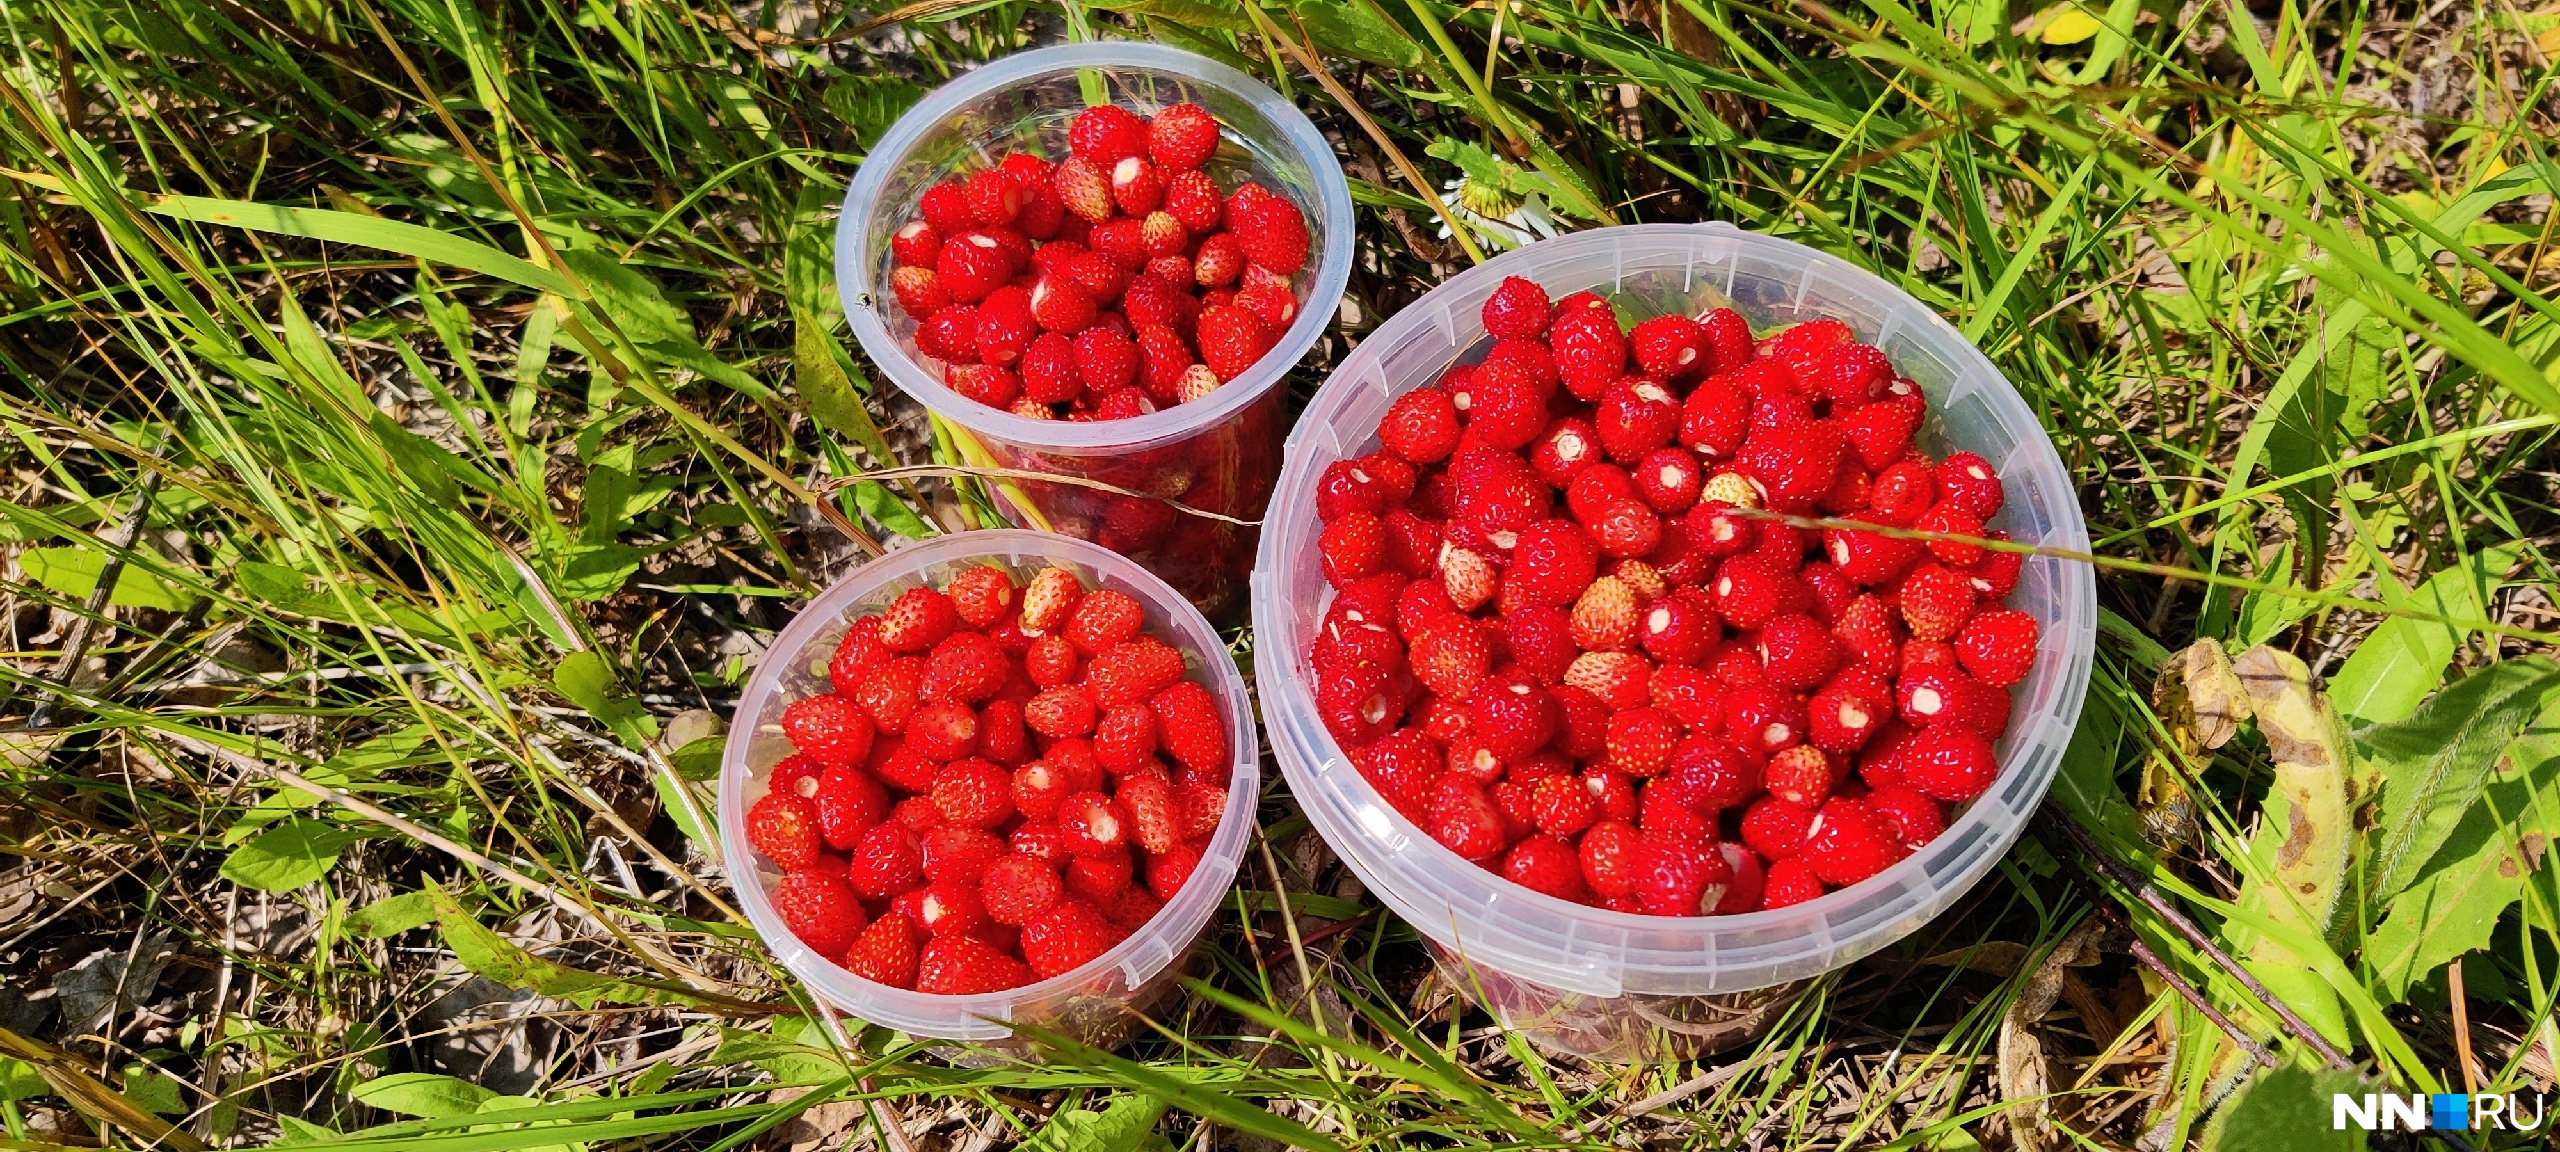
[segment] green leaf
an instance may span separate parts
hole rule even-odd
[[[1044,1054],[1052,1063],[1088,1069],[1201,1117],[1251,1135],[1292,1146],[1326,1152],[1341,1152],[1341,1146],[1320,1132],[1268,1110],[1234,1094],[1225,1078],[1202,1074],[1210,1070],[1177,1066],[1164,1068],[1143,1064],[1088,1046],[1056,1032],[1028,1025],[1015,1025],[1017,1032],[1040,1042],[1048,1051]]]
[[[697,795],[690,805],[676,790],[680,787],[690,787],[662,772],[651,772],[649,777],[659,799],[661,809],[677,826],[680,832],[691,841],[709,850],[717,850],[716,838],[693,818],[693,812],[709,808]]]
[[[107,554],[82,546],[29,549],[19,555],[19,563],[30,578],[67,599],[84,602],[94,591],[108,561]],[[195,603],[194,593],[171,584],[128,560],[119,573],[110,601],[113,606],[181,611]]]
[[[26,1100],[51,1094],[53,1090],[33,1063],[14,1057],[0,1055],[0,1101]]]
[[[182,1097],[178,1082],[147,1064],[136,1062],[125,1065],[121,1071],[122,1091],[127,1098],[148,1112],[160,1115],[178,1115],[188,1111]]]
[[[574,968],[532,955],[482,924],[441,888],[423,889],[433,908],[440,936],[465,968],[508,987],[527,990],[589,1008],[602,1003],[738,1008],[744,1002],[647,980],[609,976]]]
[[[357,1100],[372,1107],[404,1115],[432,1118],[475,1114],[482,1104],[498,1096],[495,1091],[454,1077],[421,1073],[395,1073],[379,1077],[356,1087],[349,1093]]]
[[[852,486],[852,496],[857,507],[881,525],[902,536],[912,539],[925,539],[939,534],[914,509],[910,504],[885,485],[865,480]]]
[[[740,1029],[723,1029],[723,1039],[711,1059],[714,1064],[747,1063],[783,1082],[807,1083],[846,1075],[846,1064],[830,1049],[801,1041],[813,1028],[802,1018],[776,1017],[771,1034]]]
[[[305,818],[296,818],[280,824],[232,852],[220,869],[221,876],[244,887],[271,892],[289,891],[320,879],[335,865],[342,849],[365,836],[362,831]]]
[[[2365,940],[2363,960],[2378,994],[2394,1004],[2407,1000],[2410,988],[2456,957],[2487,947],[2500,916],[2521,898],[2526,878],[2541,867],[2551,839],[2560,833],[2560,708],[2548,708],[2497,760],[2490,781],[2411,884],[2388,902],[2382,921]]]
[[[679,339],[695,343],[695,331],[689,316],[667,299],[657,283],[643,272],[619,261],[603,250],[586,248],[564,250],[560,256],[588,289],[588,299],[636,346]]]
[[[2352,723],[2372,724],[2401,719],[2411,714],[2441,681],[2459,645],[2469,638],[2471,631],[2455,626],[2394,616],[2377,627],[2329,678],[2328,693],[2334,707]],[[2523,545],[2510,543],[2488,548],[2433,575],[2406,600],[2406,608],[2457,619],[2478,620],[2487,616],[2480,597],[2514,566]]]
[[[922,89],[911,81],[891,75],[846,73],[840,76],[823,93],[822,100],[828,111],[844,124],[858,144],[866,147],[922,96]]]
[[[357,213],[190,196],[163,196],[140,204],[143,209],[159,215],[264,232],[377,248],[427,261],[462,268],[529,287],[573,295],[571,284],[556,272],[481,243],[430,228]],[[20,176],[43,184],[39,177]]]
[[[555,669],[552,682],[561,695],[603,723],[634,751],[645,751],[659,731],[656,719],[637,701],[626,695],[613,667],[603,655],[592,651],[570,653]]]
[[[2486,785],[2498,753],[2560,693],[2560,665],[2539,656],[2501,662],[2467,676],[2436,695],[2405,720],[2368,727],[2357,735],[2364,770],[2380,773],[2380,810],[2365,845],[2366,899],[2377,904],[2390,901],[2413,881],[2419,868],[2436,854]]]
[[[1069,1109],[1056,1114],[1019,1147],[1025,1152],[1134,1152],[1147,1138],[1167,1107],[1162,1100],[1138,1092],[1115,1096],[1103,1110]]]
[[[435,912],[431,897],[423,890],[404,893],[373,902],[348,914],[344,922],[347,930],[362,938],[379,939],[426,925],[434,920]]]
[[[407,430],[378,409],[369,418],[370,427],[400,475],[406,478],[429,500],[439,505],[450,506],[460,498],[455,474],[469,471],[469,466],[443,448]]]
[[[2333,1093],[2361,1093],[2367,1089],[2357,1072],[2332,1070],[2312,1071],[2287,1065],[2266,1071],[2246,1086],[2217,1113],[2202,1136],[2201,1145],[2210,1152],[2352,1152],[2367,1147],[2367,1134],[2354,1129],[2334,1130],[2329,1123]]]
[[[331,1142],[339,1138],[340,1134],[331,1128],[305,1121],[287,1114],[278,1114],[279,1134],[274,1143],[274,1147],[290,1147]]]
[[[821,427],[868,450],[879,462],[894,463],[896,458],[865,407],[854,378],[819,318],[803,310],[794,310],[794,384],[811,416]]]

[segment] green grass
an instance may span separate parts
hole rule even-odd
[[[33,0],[0,8],[11,51],[0,96],[0,417],[12,444],[0,520],[10,632],[0,659],[0,1147],[264,1145],[730,1148],[905,1119],[920,1146],[1208,1147],[1273,1136],[1375,1146],[1650,1142],[1679,1147],[2158,1147],[2320,1127],[2329,1091],[2552,1087],[2560,888],[2516,838],[2555,830],[2546,681],[2501,705],[2473,690],[2387,729],[2441,683],[2553,647],[2552,431],[2560,416],[2560,104],[2551,97],[2560,10],[2481,5],[1902,7],[1361,0],[916,4],[885,23],[843,8],[427,0]],[[966,1071],[852,1023],[833,1033],[730,913],[717,862],[687,834],[704,764],[699,708],[722,713],[795,601],[862,556],[805,505],[820,482],[891,464],[956,463],[846,354],[826,257],[835,201],[869,141],[915,96],[978,60],[1084,33],[1155,38],[1216,55],[1273,81],[1341,142],[1363,212],[1352,295],[1370,325],[1496,242],[1441,243],[1431,195],[1463,176],[1477,205],[1535,195],[1567,225],[1723,218],[1849,256],[1944,312],[2008,372],[2081,479],[2106,613],[2087,713],[2042,827],[1956,909],[1885,955],[1837,973],[1754,1047],[1696,1065],[1625,1069],[1541,1057],[1432,985],[1417,937],[1388,916],[1297,946],[1342,907],[1305,901],[1293,936],[1270,890],[1354,895],[1276,789],[1262,810],[1276,870],[1248,866],[1191,998],[1124,1051]],[[2371,874],[2361,832],[2331,917],[2267,896],[2269,743],[2251,731],[2214,750],[2151,693],[2161,660],[2200,638],[2300,655],[2357,731],[2353,765],[2404,782],[2426,767],[2394,744],[2458,748],[2475,785],[2387,789],[2358,818],[2388,830],[2410,794],[2444,805],[2405,892]],[[2288,1066],[2326,1062],[2161,914],[2166,906],[2239,955],[2356,1065],[2355,1077],[2279,1076],[2238,1096],[2222,1030],[2129,956],[2119,921]],[[845,491],[840,509],[877,537],[965,526],[972,506],[934,480]],[[541,992],[528,1019],[454,1013],[465,968]],[[149,990],[74,1020],[66,970],[136,976],[166,958]],[[2059,829],[2068,820],[2120,864],[2101,868]],[[511,1044],[522,1055],[480,1072],[463,1053]]]

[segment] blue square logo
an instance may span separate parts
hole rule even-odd
[[[2468,1096],[2457,1093],[2438,1093],[2431,1096],[2432,1114],[2432,1127],[2437,1130],[2462,1130],[2468,1128]]]

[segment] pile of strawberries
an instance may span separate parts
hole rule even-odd
[[[1204,167],[1220,145],[1219,122],[1199,105],[1180,103],[1145,119],[1119,105],[1090,106],[1069,125],[1070,156],[1054,163],[1029,152],[1011,152],[998,165],[926,189],[916,218],[892,234],[893,290],[904,311],[917,321],[914,343],[922,355],[942,363],[946,385],[970,400],[1035,419],[1117,419],[1197,399],[1239,375],[1265,354],[1295,319],[1300,301],[1292,281],[1309,260],[1310,235],[1304,214],[1287,198],[1249,181],[1224,194]]]
[[[1115,590],[1085,590],[1072,571],[1047,567],[1020,588],[1003,569],[982,565],[957,574],[944,589],[910,588],[882,611],[855,619],[827,669],[834,690],[790,703],[780,723],[796,752],[773,766],[768,793],[746,815],[749,841],[785,873],[767,894],[799,940],[858,976],[895,987],[945,995],[993,992],[1065,973],[1104,953],[1150,919],[1192,876],[1228,802],[1230,742],[1218,704],[1207,688],[1186,678],[1183,653],[1145,633],[1141,603]]]
[[[1321,719],[1386,801],[1457,853],[1539,892],[1615,910],[1669,916],[1736,913],[1800,903],[1874,875],[1944,831],[1951,807],[1979,797],[1999,774],[1993,748],[2038,648],[2037,620],[2001,605],[2018,581],[2020,554],[1982,546],[2004,489],[1984,459],[1962,451],[1937,461],[1913,446],[1927,409],[1919,389],[1837,320],[1813,319],[1758,340],[1735,311],[1653,317],[1625,329],[1609,301],[1587,291],[1553,302],[1536,282],[1511,277],[1482,308],[1490,354],[1398,399],[1380,424],[1382,451],[1332,464],[1319,479],[1322,566],[1336,592],[1310,656]],[[1845,520],[1928,535],[1797,526],[1770,514]]]

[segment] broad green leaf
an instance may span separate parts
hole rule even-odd
[[[422,1073],[395,1073],[376,1078],[353,1089],[350,1094],[360,1102],[376,1108],[404,1115],[432,1118],[475,1114],[483,1103],[499,1096],[495,1091],[455,1077]]]
[[[371,429],[400,475],[407,478],[430,502],[450,507],[460,496],[455,477],[456,472],[468,471],[468,466],[444,449],[402,427],[385,413],[376,410],[370,417]]]
[[[2370,1089],[2356,1072],[2331,1070],[2313,1071],[2287,1065],[2265,1071],[2241,1089],[2212,1119],[2200,1143],[2209,1152],[2355,1152],[2367,1146],[2368,1135],[2355,1129],[2337,1130],[2330,1126],[2333,1093],[2361,1093]]]
[[[93,593],[108,562],[108,555],[84,546],[33,548],[19,554],[19,564],[31,579],[69,600],[83,602]],[[194,593],[166,581],[129,560],[120,571],[108,602],[121,607],[182,611],[194,603]]]
[[[2539,656],[2501,662],[2474,673],[2441,691],[2405,720],[2364,728],[2357,740],[2364,769],[2380,774],[2379,809],[2364,850],[2367,900],[2378,903],[2390,901],[2412,882],[2421,866],[2433,857],[2480,795],[2500,751],[2560,693],[2560,665]]]
[[[1065,1110],[1054,1115],[1020,1146],[1023,1152],[1134,1152],[1148,1137],[1167,1106],[1162,1100],[1138,1092],[1116,1096],[1100,1111],[1081,1108]]]
[[[378,900],[348,914],[343,924],[349,932],[366,939],[378,939],[426,925],[436,919],[432,898],[422,889]]]
[[[0,1055],[0,1101],[24,1100],[52,1094],[53,1090],[34,1064],[19,1058]]]
[[[2365,939],[2363,962],[2379,995],[2392,1003],[2405,1002],[2410,988],[2456,957],[2487,947],[2500,915],[2520,898],[2527,877],[2542,866],[2551,839],[2560,833],[2560,708],[2546,708],[2530,729],[2498,757],[2488,785],[2409,886],[2388,902],[2379,925]]]
[[[178,1082],[147,1064],[137,1062],[126,1065],[121,1072],[121,1090],[127,1099],[149,1112],[160,1115],[178,1115],[187,1111]]]
[[[795,209],[795,222],[786,243],[784,258],[784,289],[795,323],[812,323],[831,335],[843,327],[843,312],[834,269],[834,220],[828,209],[832,207],[819,181],[804,182]],[[829,89],[829,96],[850,83],[859,84],[860,78],[847,75]]]
[[[592,651],[570,653],[555,669],[552,682],[561,695],[604,724],[635,751],[644,751],[658,734],[658,723],[639,702],[626,695],[615,671],[606,657]]]
[[[682,834],[708,851],[717,850],[716,838],[693,818],[693,812],[709,808],[696,793],[691,803],[676,791],[680,787],[690,787],[662,772],[651,772],[648,776],[658,796],[662,811],[674,821]]]
[[[707,781],[717,778],[726,741],[724,734],[699,737],[668,754],[670,762],[680,776],[690,781]]]
[[[884,464],[897,461],[864,404],[854,377],[844,363],[833,339],[827,335],[826,326],[815,316],[804,311],[794,311],[794,384],[813,419],[823,428],[862,447]]]
[[[721,1043],[711,1058],[716,1064],[748,1063],[785,1083],[807,1083],[847,1074],[845,1062],[821,1042],[809,1043],[815,1030],[804,1018],[776,1017],[770,1033],[723,1028]]]
[[[364,836],[364,832],[311,819],[296,818],[280,824],[231,852],[219,871],[227,879],[244,887],[273,892],[289,891],[319,879],[333,867],[343,849]]]
[[[2471,632],[2457,626],[2394,616],[2376,627],[2329,679],[2328,695],[2340,714],[2354,724],[2375,724],[2408,717],[2440,682],[2455,653]],[[2481,593],[2493,589],[2521,556],[2522,545],[2510,543],[2488,548],[2431,576],[2405,602],[2409,609],[2455,619],[2476,620],[2486,618]]]
[[[852,494],[857,507],[881,525],[911,540],[928,538],[938,534],[907,502],[886,485],[865,480],[852,486]]]
[[[341,1136],[335,1130],[285,1114],[278,1114],[279,1133],[274,1143],[274,1147],[292,1147],[324,1143],[337,1140]]]

